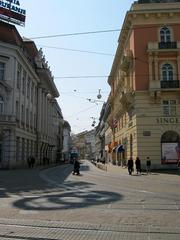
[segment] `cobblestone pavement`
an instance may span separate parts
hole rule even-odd
[[[72,223],[60,221],[50,221],[28,220],[24,220],[0,219],[0,239],[28,239],[32,240],[37,239],[43,239],[47,240],[56,239],[70,240],[68,239],[76,240],[81,239],[85,240],[94,239],[110,239],[130,239],[145,240],[150,239],[154,240],[161,239],[166,239],[170,240],[179,239],[180,233],[180,228],[161,228],[153,226],[135,225],[118,225],[120,226],[110,225],[93,224],[75,223],[77,222]]]
[[[0,240],[17,239],[37,240],[41,239],[48,240],[52,240],[56,239],[63,240],[99,240],[114,240],[124,239],[129,240],[133,239],[159,240],[157,239],[180,240],[180,208],[179,173],[177,172],[144,174],[140,175],[129,176],[126,169],[107,165],[107,172],[98,169],[89,162],[85,161],[81,166],[81,176],[72,176],[72,165],[65,165],[41,170],[37,168],[29,170],[0,171]]]

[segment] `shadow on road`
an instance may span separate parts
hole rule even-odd
[[[88,184],[83,185],[83,182],[81,182],[80,189],[76,188],[75,186],[75,190],[72,183],[71,184],[71,189],[70,189],[58,194],[46,195],[44,196],[24,198],[14,202],[14,206],[20,209],[27,210],[36,210],[40,211],[49,210],[59,210],[72,209],[85,208],[93,206],[97,206],[107,204],[121,200],[123,196],[117,193],[106,191],[96,190],[90,189],[90,185],[88,186]],[[84,191],[87,189],[88,188],[88,191]]]
[[[89,171],[89,166],[81,164],[81,170],[82,176],[76,176],[69,180],[66,178],[72,173],[73,165],[68,165],[62,166],[56,170],[56,174],[53,174],[53,169],[49,169],[52,182],[58,179],[58,184],[56,185],[51,184],[45,181],[39,177],[40,169],[27,169],[21,170],[5,171],[1,172],[0,179],[0,199],[5,198],[10,198],[14,195],[19,196],[18,200],[13,202],[13,206],[22,210],[40,211],[49,210],[76,209],[85,208],[93,206],[97,206],[107,204],[121,200],[123,197],[122,195],[111,191],[105,191],[97,189],[96,184],[89,182],[83,180],[83,172]]]

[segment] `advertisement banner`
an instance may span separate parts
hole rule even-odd
[[[8,22],[24,26],[25,25],[26,11],[20,7],[20,2],[16,0],[1,0],[0,3],[0,19],[1,19]]]
[[[178,143],[162,143],[162,157],[163,163],[177,163],[178,160],[180,155],[180,148]]]

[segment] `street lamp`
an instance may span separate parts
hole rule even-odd
[[[93,120],[92,127],[94,127],[96,123],[96,121],[94,121],[98,118],[91,117]]]
[[[101,99],[102,97],[101,93],[101,89],[100,88],[97,96],[98,99]]]

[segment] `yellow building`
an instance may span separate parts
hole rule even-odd
[[[131,8],[126,14],[120,35],[118,46],[108,81],[111,87],[111,91],[109,99],[109,103],[111,107],[111,113],[108,118],[108,122],[111,127],[113,132],[111,142],[114,147],[112,150],[112,160],[127,159],[132,156],[134,160],[138,156],[145,167],[147,157],[151,158],[152,168],[164,168],[175,167],[177,162],[180,157],[180,89],[180,21],[180,1],[146,1],[140,0],[133,3]],[[118,147],[122,147],[125,151],[117,151]]]

